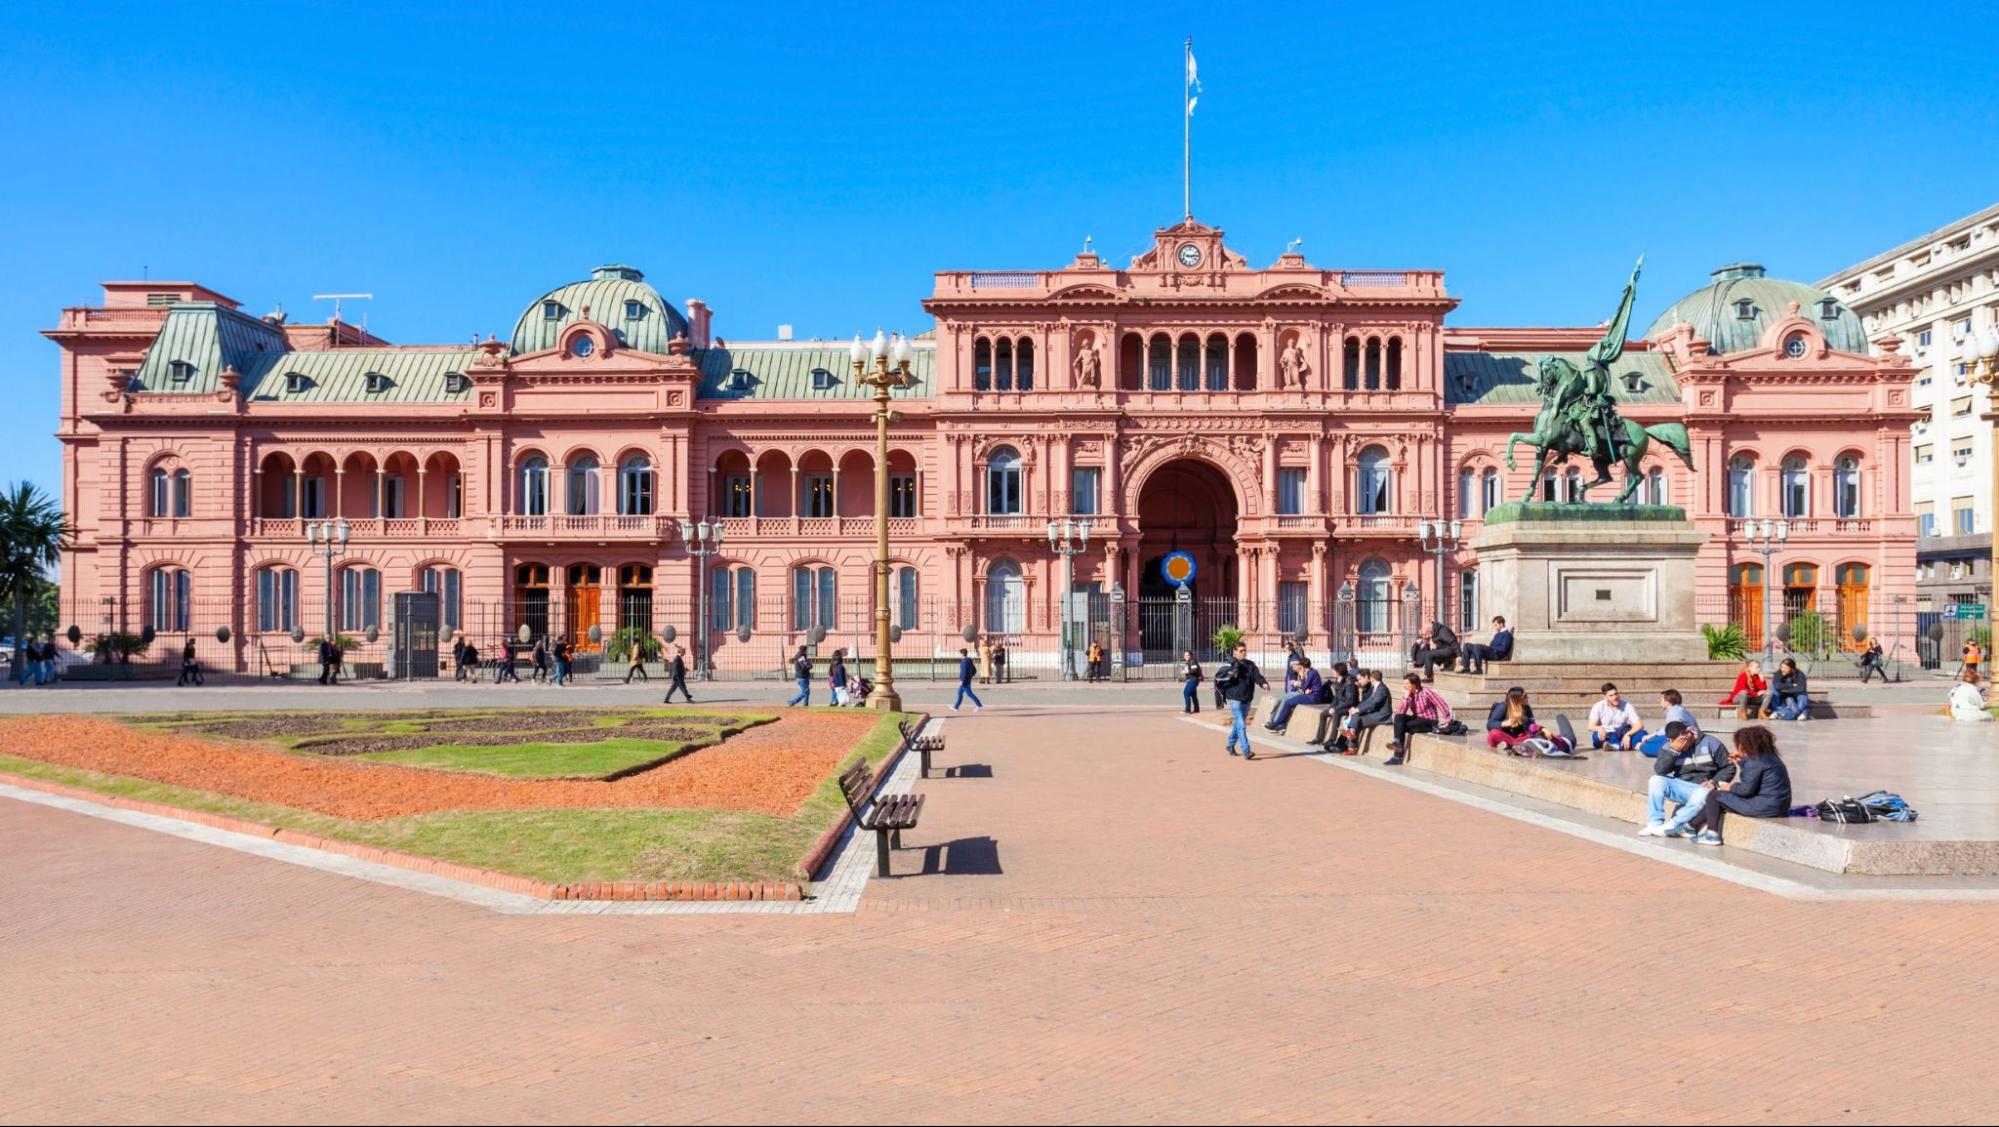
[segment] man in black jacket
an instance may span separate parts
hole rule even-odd
[[[1332,666],[1331,695],[1327,729],[1317,738],[1309,742],[1314,746],[1330,746],[1336,743],[1343,730],[1343,722],[1358,705],[1360,695],[1358,683],[1359,669],[1349,670],[1346,662],[1335,662]]]
[[[1361,674],[1366,686],[1360,689],[1357,704],[1350,709],[1342,730],[1333,746],[1343,754],[1353,755],[1358,753],[1360,735],[1364,730],[1391,723],[1394,715],[1393,697],[1379,669],[1366,669]]]
[[[1687,826],[1709,796],[1705,783],[1730,781],[1736,773],[1727,745],[1714,735],[1702,733],[1680,721],[1671,721],[1664,726],[1666,745],[1655,759],[1654,776],[1648,781],[1649,813],[1647,824],[1638,831],[1639,836],[1690,837]],[[1668,799],[1678,805],[1669,823],[1663,810]]]
[[[1253,760],[1254,756],[1247,728],[1247,715],[1258,688],[1268,689],[1268,683],[1254,662],[1249,660],[1247,642],[1238,641],[1232,651],[1230,659],[1216,675],[1216,686],[1227,704],[1231,718],[1231,727],[1224,747],[1230,755],[1238,755],[1236,744],[1240,743],[1242,757]]]
[[[1421,668],[1424,681],[1433,681],[1434,667],[1438,664],[1443,664],[1447,670],[1453,666],[1460,653],[1458,636],[1441,620],[1434,620],[1430,628],[1412,649],[1412,663]]]
[[[336,652],[334,644],[329,638],[323,636],[318,646],[318,658],[321,668],[318,683],[322,685],[330,684],[335,675],[334,668],[336,657]]]
[[[676,647],[673,657],[667,666],[667,672],[670,678],[670,684],[663,703],[671,703],[675,692],[681,693],[688,704],[694,703],[685,681],[688,668],[684,647]]]

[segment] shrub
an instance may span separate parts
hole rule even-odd
[[[125,632],[112,632],[97,635],[91,643],[90,650],[96,662],[105,664],[116,663],[128,663],[134,658],[144,656],[151,644],[140,634]]]
[[[1719,626],[1708,624],[1701,627],[1707,646],[1709,660],[1742,660],[1746,655],[1746,633],[1741,625],[1732,623]]]
[[[1788,646],[1792,652],[1819,654],[1825,652],[1832,635],[1830,625],[1820,613],[1814,610],[1806,610],[1799,613],[1789,621],[1790,634]]]
[[[1240,627],[1231,624],[1218,627],[1213,636],[1213,643],[1218,653],[1224,656],[1229,655],[1237,643],[1245,637],[1245,633]]]
[[[357,639],[346,635],[336,634],[331,639],[338,648],[344,653],[354,650],[361,644]],[[301,644],[305,649],[316,650],[321,638],[317,636],[308,635]]]
[[[627,660],[635,650],[642,660],[650,661],[658,658],[662,649],[661,641],[646,627],[631,626],[618,629],[607,642],[606,656],[613,661]]]

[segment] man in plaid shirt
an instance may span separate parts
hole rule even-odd
[[[1390,766],[1401,765],[1406,761],[1406,741],[1408,734],[1415,732],[1433,732],[1452,721],[1452,712],[1447,702],[1433,689],[1426,686],[1419,674],[1411,672],[1405,679],[1407,690],[1403,701],[1393,720],[1393,739],[1390,745],[1391,756],[1385,763]]]

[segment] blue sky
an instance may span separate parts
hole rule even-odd
[[[1955,59],[1990,28],[1990,8],[1944,6],[1905,22],[1876,9],[1766,2],[1635,6],[1117,4],[880,6],[449,6],[7,5],[0,20],[0,368],[0,479],[57,483],[57,349],[37,334],[109,278],[193,278],[263,311],[324,318],[313,292],[374,291],[369,327],[396,342],[452,342],[506,331],[529,300],[605,261],[637,264],[672,300],[707,299],[724,337],[767,338],[785,321],[805,336],[919,327],[932,270],[1060,266],[1089,234],[1116,259],[1180,215],[1181,39],[1193,35],[1205,89],[1195,121],[1194,210],[1258,265],[1296,236],[1319,266],[1441,268],[1462,302],[1456,324],[1588,324],[1608,316],[1633,256],[1648,253],[1636,325],[1734,259],[1763,261],[1775,275],[1811,280],[1999,199],[1999,107],[1985,69]]]

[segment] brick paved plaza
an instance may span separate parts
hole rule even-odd
[[[1986,1061],[1999,1051],[1999,901],[1811,901],[1780,897],[1299,757],[1228,760],[1214,735],[1138,694],[1105,695],[1101,709],[1023,694],[951,723],[944,765],[971,768],[916,784],[931,797],[891,880],[870,880],[853,915],[520,916],[20,802],[0,800],[0,1117],[8,1121],[998,1121],[1989,1120],[1999,1101]]]

